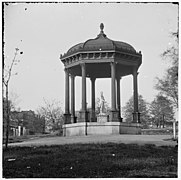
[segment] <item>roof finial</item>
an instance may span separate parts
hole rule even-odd
[[[100,25],[101,32],[103,33],[104,25],[102,22]]]
[[[100,30],[101,30],[98,36],[96,37],[101,38],[103,38],[101,37],[106,38],[106,34],[105,36],[103,29],[104,29],[104,24],[102,22],[100,25]]]

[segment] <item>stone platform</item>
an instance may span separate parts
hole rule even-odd
[[[114,134],[141,134],[141,124],[137,123],[116,122],[86,122],[78,122],[80,123],[67,124],[63,125],[63,135],[66,136],[74,136],[93,135],[98,135],[103,134],[107,135]]]
[[[103,123],[107,122],[108,118],[108,116],[104,114],[100,115],[98,115],[97,118],[97,122],[99,123]]]

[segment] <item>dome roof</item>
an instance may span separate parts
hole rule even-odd
[[[104,26],[102,22],[100,25],[100,30],[101,28],[100,34],[94,39],[90,39],[84,42],[85,43],[80,43],[76,45],[75,45],[69,49],[65,55],[66,56],[79,52],[96,51],[108,51],[115,50],[123,52],[132,53],[130,54],[135,54],[137,53],[135,49],[130,45],[127,43],[119,41],[115,41],[108,38],[107,37],[104,33],[103,28],[104,30]]]

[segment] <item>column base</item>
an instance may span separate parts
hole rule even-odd
[[[91,111],[91,122],[96,122],[96,118],[95,111]]]
[[[96,117],[92,118],[94,117],[91,117],[91,122],[97,122],[97,121]]]
[[[119,117],[119,122],[123,122],[123,118],[121,117]]]
[[[81,111],[83,110],[79,111],[79,115],[80,114],[78,121],[77,119],[77,122],[88,122],[88,111]]]
[[[71,123],[76,123],[77,121],[77,117],[73,116],[71,116]]]
[[[112,122],[120,122],[119,115],[119,111],[115,110],[111,110],[110,112],[109,121]]]
[[[140,113],[139,112],[135,112],[131,114],[133,114],[133,123],[141,123],[140,120]]]
[[[64,124],[71,124],[71,114],[64,114]]]

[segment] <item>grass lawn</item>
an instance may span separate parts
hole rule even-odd
[[[18,136],[10,136],[8,142],[8,143],[12,143],[21,142],[33,139],[40,138],[50,137],[54,137],[57,135],[51,134],[35,134],[37,135],[32,135]],[[6,138],[7,137],[3,137],[3,144],[5,144]]]
[[[101,178],[132,177],[170,177],[172,178],[177,177],[177,167],[178,163],[177,154],[177,148],[166,146],[158,147],[154,145],[147,145],[141,146],[134,144],[120,144],[108,143],[106,144],[76,144],[53,146],[29,147],[11,147],[7,150],[3,150],[3,178],[55,178],[57,177],[62,178],[66,177],[71,178]]]

